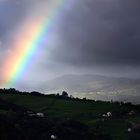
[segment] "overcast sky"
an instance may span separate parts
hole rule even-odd
[[[140,4],[140,0],[77,0],[75,1],[71,0],[67,0],[63,6],[62,5],[62,10],[59,14],[56,20],[53,21],[48,43],[41,46],[39,52],[33,57],[39,58],[37,62],[33,64],[33,65],[29,72],[27,77],[19,79],[20,87],[24,87],[25,81],[28,82],[28,87],[33,87],[40,84],[39,83],[58,76],[66,74],[98,74],[116,76],[124,76],[133,78],[140,77],[139,70],[140,72]],[[33,9],[36,9],[36,13],[38,13],[38,16],[45,16],[45,13],[40,10],[47,8],[50,0],[0,0],[0,67],[4,63],[5,55],[8,51],[12,49],[9,42],[10,38],[14,36],[14,32],[18,26],[20,26],[26,17],[30,14],[29,18],[34,18],[32,13],[34,13]]]

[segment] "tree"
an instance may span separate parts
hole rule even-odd
[[[68,93],[65,91],[62,92],[62,97],[68,98],[66,97],[68,97]]]

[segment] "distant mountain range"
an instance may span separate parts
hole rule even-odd
[[[90,98],[97,100],[123,100],[130,101],[138,103],[139,102],[140,103],[139,99],[140,95],[140,79],[136,79],[122,78],[111,77],[96,75],[65,75],[46,82],[45,83],[45,87],[47,87],[43,90],[46,91],[48,93],[55,93],[59,92],[60,93],[64,90],[68,92],[68,93],[81,98],[84,97]]]

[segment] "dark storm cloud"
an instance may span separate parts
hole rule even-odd
[[[140,69],[140,15],[140,1],[138,0],[68,0],[68,6],[62,6],[62,9],[59,9],[54,18],[50,24],[52,28],[49,29],[49,34],[46,38],[47,43],[45,45],[39,46],[38,52],[35,55],[36,60],[33,60],[33,67],[29,71],[26,76],[19,78],[16,87],[19,89],[29,89],[29,90],[33,89],[42,90],[42,83],[50,79],[66,74],[99,74],[113,76],[122,76],[136,78],[138,77]],[[18,28],[20,27],[30,19],[34,21],[35,17],[48,17],[48,7],[52,12],[52,16],[57,11],[53,11],[53,5],[55,5],[55,0],[0,0],[0,72],[6,55],[12,50],[11,43],[12,37],[17,37]]]
[[[61,27],[60,32],[62,43],[58,44],[58,47],[53,50],[53,59],[59,62],[65,63],[73,65],[85,66],[106,65],[117,65],[140,66],[140,10],[139,5],[140,7],[140,0],[113,0],[115,1],[107,0],[81,0],[79,4],[79,2],[74,6],[72,10],[65,11],[65,15],[63,20],[61,23]]]

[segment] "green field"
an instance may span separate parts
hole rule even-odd
[[[81,121],[91,122],[95,119],[97,118],[100,113],[104,113],[106,112],[116,110],[114,109],[119,108],[119,105],[117,104],[112,104],[104,102],[85,101],[80,100],[76,100],[60,99],[52,97],[46,96],[48,97],[42,96],[23,95],[9,94],[1,94],[0,97],[1,98],[10,102],[23,106],[36,112],[43,112],[50,118],[60,118],[58,119],[70,117],[71,118],[77,119]]]
[[[139,122],[140,118],[139,119],[139,114],[138,112],[137,117],[135,116],[128,116],[127,113],[132,110],[135,110],[135,107],[130,105],[120,105],[119,103],[115,103],[96,101],[87,101],[83,100],[67,99],[63,99],[51,96],[38,96],[28,95],[8,94],[0,94],[0,98],[4,100],[26,108],[35,112],[44,112],[46,117],[52,120],[58,120],[73,119],[81,122],[86,124],[90,126],[96,126],[100,125],[99,131],[100,130],[110,134],[114,140],[127,140],[128,138],[127,125],[127,120],[133,120]],[[112,112],[113,115],[112,118],[104,122],[100,122],[99,114],[102,114],[107,112]],[[0,113],[5,113],[4,111],[0,110]]]

